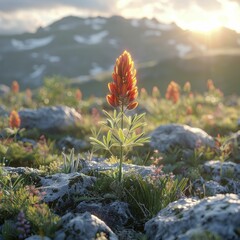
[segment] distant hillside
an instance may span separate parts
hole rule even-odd
[[[34,33],[25,33],[20,35],[0,36],[0,82],[9,85],[14,80],[19,81],[22,88],[29,87],[37,87],[41,85],[45,76],[60,75],[71,78],[87,92],[92,95],[91,91],[94,84],[98,86],[98,94],[102,94],[102,82],[90,80],[95,78],[99,79],[98,73],[111,72],[117,56],[125,49],[130,51],[135,61],[139,71],[138,76],[140,85],[149,88],[154,85],[164,86],[173,79],[179,82],[191,81],[196,88],[203,89],[203,85],[208,78],[212,78],[218,86],[227,93],[238,92],[240,95],[240,89],[236,87],[239,81],[240,71],[238,65],[240,54],[240,35],[228,29],[222,29],[209,35],[202,35],[182,30],[174,24],[163,24],[154,19],[128,19],[118,16],[113,16],[109,18],[98,17],[90,18],[82,18],[69,16],[62,19],[44,28],[40,28]]]

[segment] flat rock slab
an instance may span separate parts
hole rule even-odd
[[[240,224],[240,199],[238,195],[232,194],[223,195],[222,194],[200,200],[192,198],[181,199],[170,204],[164,209],[159,212],[156,217],[148,221],[145,225],[145,230],[149,240],[171,240],[176,239],[180,240],[203,239],[213,239],[236,240],[240,240],[239,222]]]
[[[154,130],[150,136],[151,137],[150,144],[151,147],[160,151],[161,152],[166,152],[170,150],[172,148],[178,147],[182,149],[189,149],[194,150],[195,148],[203,146],[212,148],[215,147],[215,143],[213,138],[204,131],[202,129],[196,128],[191,127],[187,125],[175,124],[170,124],[166,125],[163,125]]]
[[[34,128],[39,129],[45,131],[64,131],[69,129],[75,127],[77,122],[81,121],[82,117],[81,116],[74,108],[70,108],[66,106],[55,106],[51,107],[45,107],[37,109],[26,109],[19,111],[19,115],[21,119],[21,128],[32,129]]]
[[[86,174],[92,171],[98,171],[102,172],[112,170],[117,170],[119,167],[119,163],[110,163],[105,159],[101,158],[97,158],[90,161],[86,160],[81,161],[80,166],[81,164],[81,172]],[[122,168],[123,166],[123,173],[131,175],[132,174],[138,174],[144,177],[155,174],[156,168],[153,166],[143,166],[132,164],[127,164],[123,163]]]

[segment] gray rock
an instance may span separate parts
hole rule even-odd
[[[198,128],[194,128],[186,125],[174,124],[169,124],[167,125],[163,125],[154,130],[151,135],[150,146],[153,148],[158,150],[162,152],[166,152],[175,147],[179,147],[183,149],[189,149],[193,150],[197,147],[201,146],[213,148],[215,145],[214,139],[210,136],[204,131]]]
[[[54,239],[57,240],[92,240],[96,239],[97,234],[103,233],[106,234],[107,238],[105,239],[113,240],[117,240],[118,238],[113,232],[103,221],[99,219],[95,216],[90,214],[89,212],[86,212],[82,214],[78,214],[68,213],[62,217],[62,223],[63,229],[57,232]]]
[[[21,128],[32,129],[32,128],[36,128],[45,131],[64,131],[69,129],[75,127],[77,122],[81,121],[81,116],[75,109],[64,106],[55,106],[53,107],[45,107],[34,110],[35,109],[26,109],[19,111],[19,113],[21,120]]]
[[[57,142],[58,149],[59,148],[61,150],[66,149],[70,149],[74,148],[76,150],[74,151],[79,151],[88,149],[90,146],[86,141],[79,139],[74,138],[69,136],[66,137],[62,138]]]
[[[90,213],[95,215],[106,223],[110,228],[115,229],[119,229],[126,225],[129,220],[133,219],[133,218],[128,207],[128,204],[124,202],[117,201],[107,204],[102,204],[100,201],[99,203],[93,202],[87,202],[83,201],[76,207],[77,211],[82,213],[86,212],[90,212]]]
[[[1,84],[0,85],[0,96],[2,96],[6,95],[10,93],[10,89],[7,85]]]
[[[41,178],[41,183],[42,185],[41,190],[45,192],[46,192],[43,199],[45,203],[50,203],[59,207],[61,207],[66,206],[69,202],[73,200],[73,196],[79,196],[87,193],[89,188],[94,184],[96,178],[94,177],[87,176],[81,173],[75,172],[76,173],[71,173],[67,174],[63,173],[59,173]]]
[[[223,162],[215,160],[205,162],[202,168],[203,172],[211,176],[216,179],[219,179],[219,177],[236,178],[240,180],[240,164],[239,164],[232,162]]]
[[[224,162],[213,160],[205,163],[202,167],[202,175],[206,175],[211,177],[213,181],[210,181],[206,187],[208,187],[208,190],[212,191],[212,194],[217,193],[231,193],[240,194],[240,164],[237,164],[233,162]],[[209,184],[212,182],[215,182],[215,191],[213,184]]]
[[[101,171],[114,170],[118,169],[119,165],[119,163],[116,163],[112,164],[107,162],[107,159],[99,158],[89,161],[87,160],[82,160],[80,164],[82,169],[81,172],[83,173],[87,173],[93,171]],[[144,177],[155,174],[156,168],[153,166],[143,166],[131,164],[127,164],[123,163],[122,168],[123,166],[123,173],[132,174],[139,174],[143,177]]]
[[[2,168],[5,172],[19,174],[17,175],[30,174],[34,174],[38,175],[41,174],[41,171],[37,169],[26,167],[2,167]]]
[[[31,236],[25,239],[26,240],[51,240],[51,238],[44,236],[36,235],[32,235],[34,236]]]
[[[188,240],[193,239],[192,237],[212,235],[217,236],[225,240],[238,240],[240,237],[239,229],[240,215],[240,199],[238,195],[232,194],[228,194],[226,195],[218,195],[200,200],[197,200],[193,198],[189,198],[181,199],[170,204],[164,209],[159,212],[156,217],[148,221],[145,225],[145,230],[149,240],[171,240],[175,239],[182,240]],[[205,238],[197,238],[200,239],[207,239]]]
[[[228,188],[221,185],[219,183],[212,180],[205,182],[205,192],[206,196],[213,196],[219,194],[223,194],[228,193]]]
[[[224,186],[223,186],[219,183],[215,181],[211,180],[210,181],[206,181],[202,178],[198,179],[193,182],[193,189],[194,193],[198,196],[213,196],[219,194],[220,194],[233,193],[229,191],[228,187]]]

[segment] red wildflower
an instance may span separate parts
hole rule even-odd
[[[180,95],[179,89],[179,85],[173,81],[171,81],[167,88],[166,95],[166,99],[171,100],[172,100],[173,103],[177,103],[179,101]]]
[[[80,89],[77,89],[75,95],[75,97],[77,101],[81,101],[82,99],[82,93]]]
[[[21,122],[18,112],[17,112],[14,110],[13,110],[10,115],[9,120],[9,126],[12,128],[19,128],[21,123]]]
[[[110,105],[114,107],[125,106],[130,110],[136,108],[138,104],[135,100],[138,94],[138,90],[136,86],[137,81],[136,78],[136,70],[134,67],[134,62],[133,62],[130,54],[126,51],[124,51],[119,57],[116,61],[113,74],[112,73],[113,82],[109,83],[108,86],[110,93],[110,94],[106,96],[107,101]]]
[[[11,87],[12,92],[16,94],[17,93],[19,92],[19,85],[17,81],[13,81]]]

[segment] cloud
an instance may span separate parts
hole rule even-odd
[[[109,1],[99,0],[47,0],[16,0],[1,0],[0,3],[0,8],[2,12],[11,12],[20,10],[35,9],[49,9],[62,6],[73,7],[84,9],[103,11],[108,11],[110,10],[112,5]]]
[[[220,22],[222,25],[229,26],[240,31],[240,0],[157,0],[119,0],[115,1],[109,0],[0,0],[0,33],[10,33],[26,31],[34,31],[40,26],[45,26],[67,15],[86,16],[94,16],[101,15],[105,16],[114,15],[121,15],[125,17],[138,18],[145,17],[152,18],[154,17],[161,21],[166,23],[175,22],[183,28],[190,28],[190,23],[199,22],[206,20]]]

